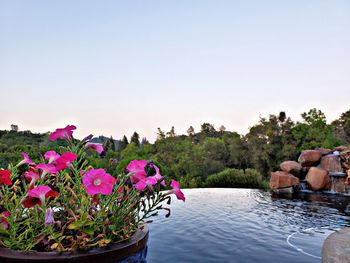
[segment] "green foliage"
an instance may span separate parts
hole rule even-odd
[[[263,179],[260,173],[254,169],[246,169],[245,171],[240,169],[232,169],[228,168],[221,172],[216,174],[210,175],[206,180],[206,185],[209,187],[226,187],[249,188],[261,188],[263,183]]]
[[[138,148],[140,146],[140,142],[139,138],[140,138],[138,133],[136,132],[134,132],[130,140],[130,143],[134,143]]]
[[[182,186],[189,187],[200,187],[205,186],[206,180],[209,175],[216,174],[228,168],[242,169],[255,168],[266,180],[272,171],[279,169],[279,164],[286,160],[296,160],[302,150],[320,147],[327,148],[332,148],[341,144],[350,144],[350,110],[344,113],[336,120],[330,124],[327,123],[325,115],[322,111],[313,108],[307,112],[301,114],[303,121],[295,123],[283,112],[272,114],[267,117],[261,117],[258,123],[252,126],[247,134],[241,135],[235,132],[226,131],[224,127],[220,127],[218,132],[211,123],[202,123],[200,132],[195,133],[194,127],[190,126],[186,135],[176,135],[174,126],[169,132],[163,132],[159,127],[156,142],[151,144],[144,137],[141,144],[138,133],[134,133],[129,144],[128,139],[124,136],[117,149],[110,148],[105,157],[101,159],[96,153],[90,153],[88,157],[95,167],[104,167],[112,159],[118,159],[116,171],[122,172],[130,160],[137,159],[154,160],[161,169],[162,174],[176,179],[182,182]],[[39,151],[43,152],[50,148],[58,150],[60,146],[64,146],[64,142],[47,142],[47,134],[34,134],[27,132],[0,131],[0,165],[5,168],[10,162],[15,163],[22,157],[15,154],[19,151],[26,151],[33,158],[40,158],[35,154]],[[106,143],[109,138],[103,137],[101,143]]]

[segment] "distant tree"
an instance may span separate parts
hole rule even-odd
[[[222,132],[226,131],[226,127],[223,125],[222,124],[219,128],[219,131]]]
[[[110,142],[110,150],[112,151],[116,151],[115,142],[112,136],[111,136],[109,140]]]
[[[142,145],[150,144],[146,137],[143,137],[141,142],[141,146]]]
[[[165,134],[160,128],[156,128],[158,129],[157,138],[157,140],[161,140],[165,138]]]
[[[137,132],[134,132],[130,140],[130,143],[134,143],[138,148],[140,146],[139,135]]]
[[[195,133],[194,130],[193,126],[190,126],[187,130],[188,137],[189,135],[190,137],[194,136]]]
[[[333,127],[327,124],[325,114],[321,111],[314,108],[308,111],[301,114],[303,121],[296,124],[292,131],[295,138],[297,142],[297,146],[300,151],[306,149],[311,149],[319,147],[332,148],[340,144],[339,140],[335,136],[333,132]]]
[[[336,120],[332,122],[333,130],[335,136],[344,144],[350,144],[350,110],[347,111],[341,114],[341,116]]]
[[[168,133],[167,131],[167,136],[171,138],[175,137],[176,135],[174,128],[174,127],[173,125],[171,129]]]
[[[214,127],[215,126],[209,123],[203,123],[201,126],[201,132],[208,135],[216,132],[216,131]]]
[[[123,151],[127,146],[129,143],[127,137],[126,138],[125,134],[120,142],[118,149],[119,152]]]

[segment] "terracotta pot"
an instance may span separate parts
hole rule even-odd
[[[54,263],[65,263],[69,262],[80,263],[106,263],[129,262],[142,263],[146,262],[148,232],[148,227],[144,226],[143,228],[138,230],[129,240],[113,244],[113,245],[103,248],[98,248],[85,252],[65,252],[61,253],[53,252],[25,252],[13,250],[5,248],[0,248],[0,262],[3,263],[41,263],[45,262]]]

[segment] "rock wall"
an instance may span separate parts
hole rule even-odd
[[[327,191],[333,193],[346,193],[350,194],[350,148],[345,146],[340,146],[333,149],[326,149],[322,148],[306,150],[302,151],[297,161],[289,160],[285,161],[280,164],[280,171],[273,172],[271,173],[270,184],[271,189],[277,192],[283,192],[281,189],[291,188],[293,191],[297,190],[306,189],[314,191]]]

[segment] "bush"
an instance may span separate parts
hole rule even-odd
[[[206,183],[206,187],[217,187],[240,188],[264,188],[263,178],[261,174],[257,170],[253,169],[246,169],[245,171],[240,169],[232,169],[228,168],[219,173],[208,176]]]

